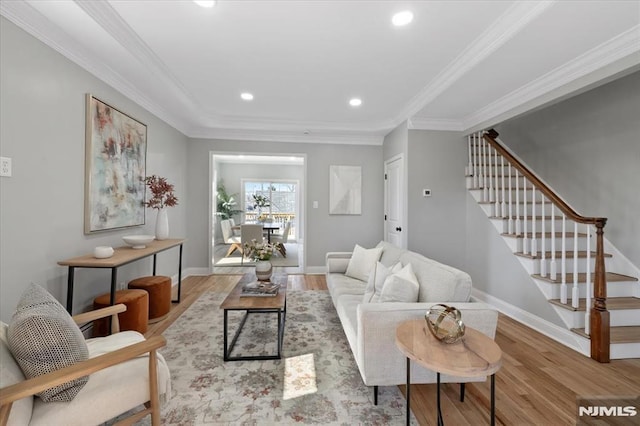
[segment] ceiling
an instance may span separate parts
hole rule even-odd
[[[388,132],[406,120],[409,128],[470,131],[487,126],[610,80],[640,66],[640,1],[361,1],[266,1],[219,0],[214,8],[204,9],[190,1],[69,1],[0,1],[0,13],[189,137],[364,144],[379,144]],[[409,25],[395,28],[391,23],[393,13],[410,9],[415,17]],[[354,97],[362,99],[362,106],[352,108],[347,102]],[[240,99],[241,92],[251,92],[255,98],[249,102]]]

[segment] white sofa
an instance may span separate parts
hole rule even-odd
[[[462,320],[466,325],[494,338],[497,325],[497,311],[482,303],[469,302],[471,291],[471,278],[467,273],[427,258],[417,253],[401,249],[386,242],[381,242],[376,246],[383,248],[379,262],[388,267],[400,262],[404,266],[410,262],[419,284],[418,302],[412,303],[389,302],[381,303],[363,303],[363,297],[367,283],[345,275],[351,256],[351,252],[330,252],[326,254],[326,277],[327,285],[363,380],[366,385],[374,387],[377,403],[377,386],[406,384],[406,358],[397,348],[395,341],[396,327],[407,319],[424,318],[425,313],[433,304],[441,303],[456,307],[462,312]],[[436,372],[422,368],[412,363],[411,383],[436,383]],[[485,378],[465,378],[443,375],[440,381],[460,383],[485,380]]]

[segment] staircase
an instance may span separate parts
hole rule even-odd
[[[637,277],[608,271],[618,265],[612,255],[605,252],[604,229],[607,218],[586,217],[577,213],[558,195],[502,144],[494,130],[468,135],[467,188],[531,278],[531,285],[536,285],[559,315],[566,327],[583,340],[581,345],[586,355],[600,362],[609,362],[611,358],[640,358],[640,288]]]

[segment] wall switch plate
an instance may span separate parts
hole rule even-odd
[[[313,208],[316,209],[318,208],[318,201],[313,201]]]
[[[0,177],[11,177],[12,173],[12,163],[11,158],[5,157],[0,157]]]
[[[429,189],[423,189],[423,197],[429,197],[433,194],[431,194],[431,190]]]

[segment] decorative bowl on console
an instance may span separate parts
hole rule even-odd
[[[126,244],[130,246],[134,249],[142,249],[146,247],[146,245],[153,241],[155,237],[152,235],[132,235],[128,236],[123,236],[122,238]]]

